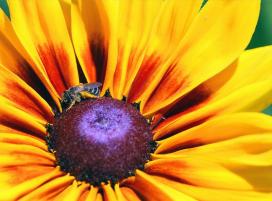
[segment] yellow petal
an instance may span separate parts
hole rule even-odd
[[[42,73],[37,73],[33,67],[35,65],[29,55],[25,49],[22,45],[13,28],[10,21],[2,10],[0,12],[0,30],[1,50],[5,56],[0,58],[0,62],[11,71],[19,76],[35,89],[40,88],[37,86],[35,86],[35,82],[39,81],[38,77],[40,78],[47,88],[54,101],[58,102],[57,95],[53,87],[48,80],[47,76]],[[35,76],[34,70],[36,74]]]
[[[124,1],[120,1],[86,2],[78,0],[72,10],[72,25],[73,39],[76,51],[84,71],[88,79],[92,79],[94,72],[93,66],[95,65],[98,71],[102,71],[102,78],[105,76],[102,93],[109,88],[113,96],[120,99],[124,94],[127,95],[133,80],[142,64],[146,53],[150,55],[160,48],[158,44],[160,43],[168,48],[169,53],[175,44],[185,33],[190,23],[198,11],[201,1],[171,1],[167,3],[163,1],[152,1],[148,2],[134,1],[128,3]],[[164,33],[161,28],[163,25],[168,32],[168,28],[173,31]],[[167,41],[160,39],[165,38],[166,34],[168,38]],[[101,76],[101,72],[96,72],[96,74]],[[88,9],[93,8],[92,13]],[[100,59],[100,63],[94,62]],[[172,45],[168,46],[170,40]],[[106,71],[103,67],[107,65]],[[142,21],[143,17],[146,20]]]
[[[96,187],[94,187],[92,186],[87,196],[86,201],[92,201],[96,199],[98,192],[99,189]]]
[[[229,71],[234,71],[231,76],[224,85],[217,90],[218,85],[220,86],[219,82],[223,79],[228,76],[228,72],[222,72],[221,75],[207,83],[204,84],[209,90],[213,92],[211,101],[215,101],[222,98],[227,95],[238,89],[250,84],[258,82],[265,80],[270,80],[272,84],[272,75],[271,70],[272,60],[270,56],[272,53],[272,46],[263,47],[249,50],[248,50],[243,53],[236,62],[229,67]],[[258,93],[254,95],[258,96]]]
[[[118,21],[118,8],[120,3],[119,1],[117,2],[113,0],[108,0],[110,1],[103,1],[102,3],[103,11],[104,11],[110,15],[106,15],[107,22],[105,24],[107,25],[106,29],[108,34],[106,38],[107,38],[107,43],[106,41],[107,47],[107,62],[105,72],[102,73],[105,74],[103,82],[102,95],[108,88],[110,91],[112,95],[113,93],[113,80],[115,69],[117,64],[118,52],[118,43],[117,39]]]
[[[108,32],[107,28],[108,24],[104,9],[101,4],[103,3],[99,1],[89,1],[77,0],[73,2],[71,9],[72,37],[76,53],[87,81],[90,82],[98,81],[102,82],[105,75],[105,70],[107,62],[107,43]]]
[[[19,144],[30,145],[41,149],[45,151],[47,151],[47,146],[44,140],[41,139],[31,135],[24,133],[21,134],[9,132],[1,132],[0,137],[0,142],[8,143],[13,144]]]
[[[71,184],[74,179],[74,177],[67,175],[56,178],[55,178],[50,181],[49,181],[35,189],[34,191],[30,192],[22,198],[21,199],[22,201],[41,200],[47,201],[48,200],[55,200],[55,199],[59,193],[63,191],[65,189]]]
[[[120,188],[119,184],[115,184],[114,189],[116,197],[117,200],[120,201],[127,201],[127,200],[120,189]]]
[[[272,120],[271,116],[259,113],[240,113],[236,114],[223,115],[210,120],[201,125],[185,131],[159,142],[159,146],[156,152],[161,154],[152,155],[154,160],[146,164],[146,171],[152,174],[156,174],[169,176],[190,184],[204,187],[237,190],[243,190],[265,192],[272,192],[272,178],[269,173],[272,167]]]
[[[170,166],[171,160],[175,165],[175,160],[179,162],[174,171],[170,170],[169,171],[165,170],[164,174],[168,175],[168,173],[174,177],[181,177],[190,183],[201,186],[212,187],[218,187],[226,189],[235,189],[254,190],[262,192],[272,192],[272,178],[269,173],[272,169],[272,151],[271,147],[272,143],[272,132],[268,133],[258,133],[240,137],[237,137],[233,139],[188,149],[181,150],[171,154],[161,155],[161,158],[168,160],[163,166]],[[232,185],[225,184],[228,180],[232,181]],[[163,172],[163,170],[158,168],[154,171]],[[183,173],[178,174],[178,170]],[[190,176],[185,175],[190,172]],[[244,180],[244,184],[240,182]],[[156,166],[151,168],[156,168]]]
[[[265,192],[271,192],[272,190],[271,188],[272,178],[269,173],[271,170],[271,164],[266,166],[258,165],[247,165],[240,162],[236,162],[231,160],[226,159],[224,162],[215,162],[209,160],[209,155],[207,154],[200,157],[193,157],[193,155],[189,157],[185,157],[176,159],[160,159],[147,163],[145,171],[151,174],[163,175],[167,177],[175,178],[180,181],[184,183],[190,184],[203,187],[236,190],[253,190]],[[221,152],[221,157],[225,157],[223,152]]]
[[[114,190],[111,186],[110,184],[102,184],[103,193],[103,197],[104,199],[102,200],[109,201],[117,201],[117,198],[115,194]]]
[[[9,1],[9,7],[11,15],[11,22],[18,37],[35,65],[33,67],[37,75],[41,74],[41,79],[47,83],[44,83],[48,85],[52,84],[60,95],[66,88],[79,83],[76,62],[74,55],[72,46],[67,29],[61,7],[58,1],[37,1],[33,0],[25,2],[14,0],[16,1]],[[51,16],[54,20],[53,21],[48,16],[48,10],[50,10]],[[56,30],[55,27],[59,27]]]
[[[191,196],[197,200],[206,201],[239,201],[269,201],[272,199],[272,195],[268,193],[262,193],[254,191],[244,191],[217,189],[206,188],[195,186],[185,184],[181,183],[168,179],[160,177],[154,177],[156,180],[156,182],[159,182],[171,187],[190,196]]]
[[[206,121],[211,118],[217,115],[226,114],[234,112],[255,111],[260,111],[271,103],[272,95],[271,80],[265,80],[261,81],[247,85],[227,95],[222,98],[210,103],[207,102],[204,106],[198,108],[198,110],[191,112],[182,112],[169,118],[156,128],[155,140],[161,137],[170,133],[174,133],[179,130],[184,130],[192,127]],[[253,94],[259,94],[257,95],[251,95]]]
[[[1,162],[2,167],[16,166],[18,164],[26,164],[28,163],[23,160],[31,161],[31,163],[35,164],[39,164],[39,163],[47,165],[53,165],[55,161],[55,157],[50,153],[39,148],[35,147],[31,145],[18,144],[14,144],[2,142],[0,142],[2,148],[0,152],[1,156],[0,155],[1,159],[2,163]],[[8,157],[8,160],[3,160]],[[36,161],[35,162],[35,157],[37,157]],[[10,159],[9,157],[10,154]]]
[[[70,38],[71,36],[71,5],[72,1],[70,0],[60,0],[60,4],[62,9],[66,24],[67,28],[67,29],[69,32]]]
[[[180,201],[180,200],[187,201],[196,201],[195,199],[185,194],[163,184],[156,182],[156,180],[151,176],[145,173],[140,171],[136,171],[135,183],[134,183],[129,186],[134,189],[146,199],[149,200],[154,200],[163,201],[167,200]]]
[[[272,79],[272,75],[270,66],[272,65],[272,60],[269,56],[272,52],[272,47],[270,46],[249,50],[244,52],[239,59],[222,72],[190,92],[178,102],[169,110],[163,115],[166,117],[171,117],[158,127],[163,127],[181,117],[193,115],[204,108],[224,99],[233,93],[237,93],[238,97],[233,99],[233,102],[229,102],[221,112],[221,110],[207,114],[199,119],[196,117],[195,122],[204,120],[216,114],[223,112],[229,108],[231,112],[238,110],[244,110],[249,109],[253,111],[260,111],[267,107],[271,102],[272,97],[269,97],[269,86],[271,86]],[[238,94],[240,89],[243,93],[247,92],[244,89],[248,86],[252,86],[260,84],[263,80],[267,82],[267,86],[262,90],[268,90],[266,98],[265,91],[256,91],[254,97],[251,97],[248,102],[246,101],[239,101],[240,96]],[[249,104],[250,108],[241,109],[243,103]],[[249,96],[253,95],[253,91],[247,90]],[[252,69],[255,69],[253,73]],[[251,100],[254,103],[250,103]],[[237,105],[237,108],[233,107]]]
[[[246,47],[254,31],[258,19],[260,4],[259,0],[248,1],[244,0],[239,1],[233,0],[218,1],[214,0],[207,3],[193,22],[186,35],[180,44],[180,49],[178,53],[178,60],[169,68],[164,68],[154,77],[153,82],[149,84],[149,89],[141,96],[145,96],[144,105],[146,101],[146,97],[150,97],[144,109],[145,113],[153,113],[167,106],[181,98],[184,95],[203,82],[207,80],[221,71],[233,62],[242,52]],[[165,74],[161,81],[157,79],[161,74]],[[151,94],[154,88],[157,87],[155,91]]]
[[[204,145],[187,149],[180,150],[173,153],[165,154],[153,155],[157,158],[181,158],[190,156],[191,157],[206,157],[206,160],[213,161],[220,163],[227,163],[232,164],[229,161],[239,162],[245,165],[260,166],[267,166],[271,165],[271,132],[269,133],[260,133],[252,134],[245,136],[237,137],[233,139],[227,140],[220,142]]]
[[[145,61],[153,55],[161,56],[165,59],[168,58],[171,53],[176,46],[176,43],[180,41],[187,30],[189,25],[196,15],[201,5],[201,1],[190,1],[192,0],[184,1],[171,0],[169,1],[139,1],[124,2],[121,3],[119,9],[119,16],[117,36],[118,44],[118,60],[114,75],[113,88],[114,97],[120,98],[124,95],[133,94],[134,90],[138,91],[140,87],[134,83],[132,91],[129,91],[133,81],[137,79],[136,83],[140,83],[148,76],[142,74],[147,71],[148,65],[145,65]],[[149,69],[148,69],[151,74],[153,69]],[[146,84],[149,80],[144,80]],[[142,19],[146,19],[143,22]],[[145,86],[141,86],[142,89]]]
[[[35,65],[25,49],[24,48],[18,38],[12,26],[10,21],[2,10],[0,10],[0,39],[1,43],[0,52],[1,54],[0,63],[21,78],[28,84],[36,90],[42,93],[46,93],[44,87],[38,86],[43,84],[47,87],[48,91],[52,97],[52,98],[58,104],[58,96],[55,91],[52,85],[48,81],[48,77],[44,74],[39,72],[35,74],[33,66]]]
[[[0,59],[0,63],[1,65],[6,67],[11,71],[17,75],[27,83],[31,85],[33,88],[33,79],[35,75],[33,71],[27,62],[21,54],[23,50],[23,48],[20,44],[17,38],[11,25],[9,20],[3,11],[4,10],[0,10],[0,29],[1,27],[0,35],[0,39],[1,43],[0,50],[1,55]],[[9,32],[9,34],[7,33],[5,32]]]
[[[149,88],[150,83],[152,83],[154,79],[161,79],[163,75],[157,75],[163,68],[169,67],[175,59],[171,55],[177,50],[177,46],[184,36],[198,12],[202,1],[197,0],[192,2],[191,0],[185,1],[171,0],[169,1],[149,1],[141,2],[142,5],[138,3],[140,1],[135,1],[135,5],[129,3],[128,5],[132,12],[128,12],[126,19],[132,19],[126,24],[131,23],[131,26],[124,26],[124,36],[120,38],[120,43],[125,45],[132,40],[132,45],[129,58],[122,58],[120,59],[127,61],[122,63],[128,63],[128,68],[126,74],[126,80],[124,92],[124,95],[129,96],[129,101],[134,102],[140,100],[140,96],[144,93],[146,88]],[[118,77],[115,77],[116,81],[118,81]],[[145,21],[141,21],[144,17]],[[129,36],[131,33],[131,39]]]
[[[272,118],[264,114],[258,113],[238,113],[232,114],[218,116],[206,122],[201,125],[185,131],[179,133],[171,137],[166,139],[159,142],[160,146],[157,148],[156,153],[169,152],[172,150],[177,150],[189,148],[222,141],[231,139],[237,137],[247,135],[252,135],[258,133],[266,133],[272,131]]]
[[[61,193],[55,198],[56,200],[65,201],[67,200],[72,201],[78,201],[81,196],[89,186],[88,184],[77,184],[77,183],[75,180],[72,185],[69,186]]]

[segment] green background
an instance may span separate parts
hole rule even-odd
[[[272,0],[262,0],[260,17],[258,22],[256,30],[248,47],[248,49],[272,44]],[[272,105],[263,112],[270,114],[272,114]]]
[[[262,0],[260,17],[258,22],[256,30],[249,45],[247,49],[268,45],[272,44],[272,0]],[[0,0],[0,6],[6,13],[9,17],[8,5],[7,7],[6,0]],[[272,105],[263,112],[270,114],[272,114]]]

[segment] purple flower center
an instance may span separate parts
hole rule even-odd
[[[143,169],[144,165],[149,158],[152,150],[152,134],[149,125],[144,117],[130,104],[110,98],[98,98],[96,99],[89,99],[81,102],[75,105],[70,109],[64,112],[58,117],[56,117],[53,123],[53,128],[49,135],[49,143],[52,150],[53,148],[57,161],[57,163],[63,171],[68,172],[79,180],[88,182],[97,186],[102,182],[109,182],[114,183],[122,179],[134,174],[136,169]]]

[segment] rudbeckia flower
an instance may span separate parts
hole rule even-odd
[[[73,1],[41,0],[9,0],[10,20],[1,10],[0,21],[0,171],[0,201],[23,200],[37,201],[41,200],[88,201],[96,200],[121,201],[153,200],[202,201],[272,201],[272,117],[259,113],[272,102],[272,46],[245,51],[253,33],[258,19],[260,6],[260,0],[209,0],[202,9],[202,0],[135,0],[127,1],[107,0],[99,1],[77,0]]]

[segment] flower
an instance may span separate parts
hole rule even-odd
[[[201,9],[201,0],[187,1],[174,0],[140,1],[88,1],[82,0],[72,1],[25,1],[9,0],[10,21],[1,10],[0,31],[0,100],[1,104],[0,111],[0,200],[142,200],[181,200],[188,201],[249,200],[268,201],[272,199],[271,155],[272,143],[272,117],[257,113],[269,105],[272,97],[271,46],[244,51],[253,33],[258,19],[260,2],[256,0],[211,0]],[[114,99],[109,99],[94,97],[94,93],[86,93],[79,97],[86,98],[84,105],[103,102],[121,100],[125,97],[127,103],[116,101],[134,114],[128,103],[140,103],[140,114],[151,121],[153,139],[159,145],[143,169],[137,168],[132,175],[114,182],[102,182],[98,185],[92,185],[66,170],[55,153],[57,146],[50,152],[50,144],[46,143],[46,138],[54,136],[54,132],[50,128],[52,121],[55,130],[62,126],[65,113],[71,119],[83,104],[74,102],[66,108],[62,104],[64,100],[63,92],[76,86],[80,89],[85,86],[94,87],[94,85],[77,85],[81,82],[93,83],[97,81],[103,83],[101,95],[110,94]],[[132,125],[137,130],[139,122],[128,124],[129,118],[122,118],[117,120],[124,129]],[[116,119],[114,115],[121,116],[129,115],[112,103],[113,112],[117,107],[119,113],[110,113],[108,119]],[[111,129],[120,129],[118,125],[109,124]],[[57,133],[63,135],[73,132],[66,131]],[[146,124],[142,124],[141,129],[145,129]],[[63,146],[67,143],[59,139]],[[71,127],[68,120],[65,125]],[[100,113],[106,112],[100,108]]]

